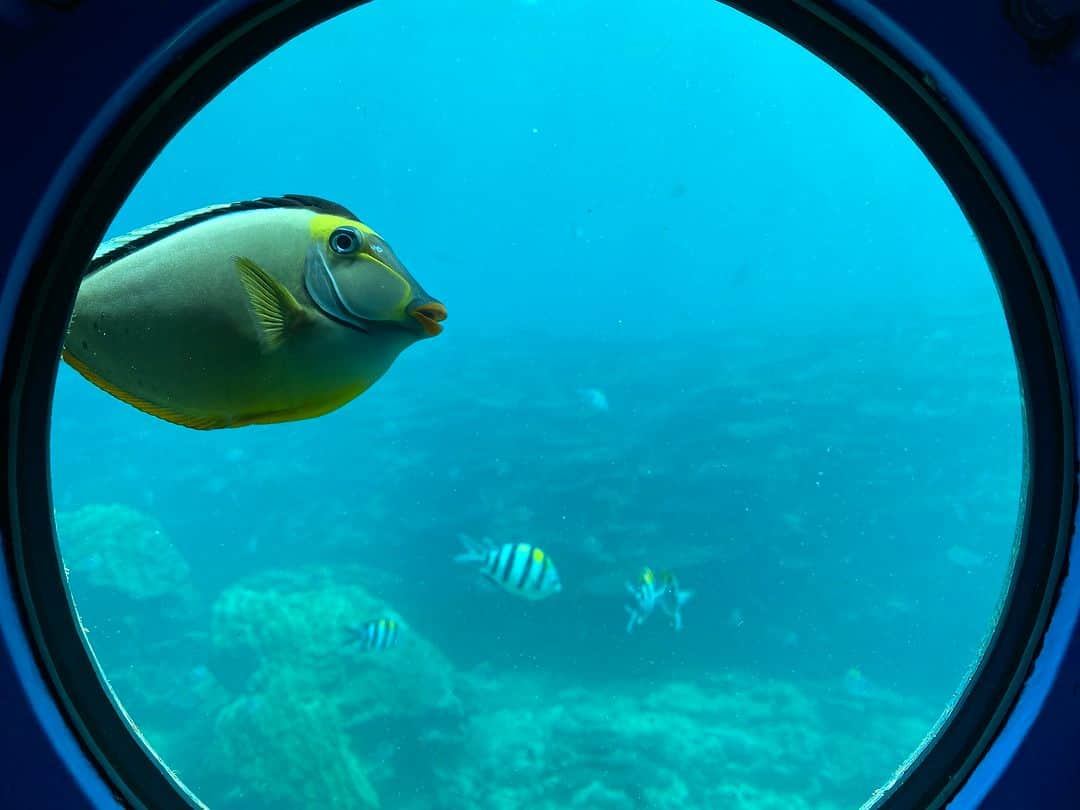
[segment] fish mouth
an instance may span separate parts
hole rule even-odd
[[[447,318],[448,314],[446,307],[439,302],[428,302],[417,307],[409,313],[421,326],[427,336],[434,336],[440,334],[443,329],[441,322]]]

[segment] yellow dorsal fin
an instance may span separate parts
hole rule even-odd
[[[295,298],[290,291],[253,261],[241,256],[235,256],[234,261],[260,329],[260,334],[266,346],[272,348],[279,346],[288,336],[292,329],[309,321],[311,316]]]
[[[69,365],[90,382],[116,398],[146,413],[177,425],[200,430],[208,430],[236,426],[220,417],[188,414],[150,402],[120,389],[102,378],[92,371],[69,350],[64,349],[61,356]]]

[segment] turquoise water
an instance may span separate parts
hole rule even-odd
[[[1012,548],[1021,481],[1022,419],[1013,355],[994,285],[975,238],[941,180],[897,125],[844,78],[771,31],[713,2],[586,4],[540,1],[470,3],[466,9],[377,1],[297,38],[238,80],[177,135],[130,196],[109,236],[206,204],[297,192],[337,200],[382,234],[425,288],[449,307],[445,333],[406,350],[382,381],[346,407],[314,420],[203,433],[175,427],[118,402],[62,365],[57,381],[51,453],[57,526],[75,600],[104,673],[148,741],[211,808],[856,808],[890,777],[947,708],[990,631]],[[485,585],[475,571],[455,561],[461,534],[540,546],[558,568],[563,590],[535,603]],[[691,597],[678,632],[659,609],[628,635],[626,586],[644,566],[673,570]],[[393,615],[403,628],[395,648],[362,652],[344,645],[348,626]]]

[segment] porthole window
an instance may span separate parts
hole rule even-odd
[[[169,774],[211,808],[855,808],[872,799],[946,724],[999,629],[1027,512],[1026,392],[999,285],[971,221],[927,156],[893,118],[834,68],[767,26],[711,1],[588,5],[522,1],[459,7],[374,2],[326,22],[279,48],[237,79],[176,134],[120,208],[75,300],[53,393],[49,445],[55,528],[73,607],[104,684]]]

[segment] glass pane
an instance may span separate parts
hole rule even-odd
[[[940,178],[894,122],[841,76],[774,32],[714,2],[590,3],[526,1],[453,5],[374,3],[293,40],[218,96],[163,152],[116,218],[110,237],[206,205],[297,192],[339,202],[380,233],[421,287],[450,311],[437,337],[438,311],[416,297],[393,315],[388,299],[334,268],[378,244],[360,228],[334,246],[327,232],[213,226],[140,246],[101,302],[133,302],[93,362],[113,362],[113,390],[201,418],[200,403],[220,395],[239,405],[325,374],[352,386],[341,335],[362,362],[393,333],[409,344],[370,390],[323,416],[209,431],[174,425],[120,401],[63,364],[57,382],[51,447],[57,525],[73,595],[104,673],[144,735],[211,808],[855,808],[893,774],[948,707],[987,638],[1009,568],[1022,481],[1021,401],[1011,345],[993,280],[973,234]],[[199,253],[249,258],[287,276],[300,317],[271,283],[259,300],[259,273]],[[210,311],[236,326],[236,336],[191,326]],[[197,355],[217,371],[167,374]],[[389,271],[373,258],[355,266],[385,282]],[[123,371],[135,358],[160,389]]]

